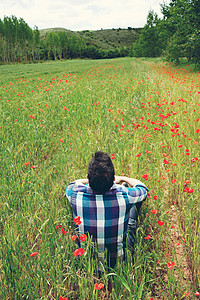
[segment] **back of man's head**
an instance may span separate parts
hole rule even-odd
[[[89,164],[88,169],[88,174],[89,184],[92,189],[95,193],[102,194],[106,193],[112,186],[113,184],[115,172],[114,170],[114,166],[110,157],[107,153],[99,151],[93,155],[93,156]]]

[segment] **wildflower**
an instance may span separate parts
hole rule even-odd
[[[83,242],[88,239],[88,238],[86,234],[82,234],[80,237],[80,241]]]
[[[191,163],[196,162],[194,161],[198,161],[200,160],[196,157],[195,157],[191,159]]]
[[[171,229],[174,229],[176,227],[173,225],[172,224]]]
[[[168,162],[165,158],[163,161],[163,164],[169,164],[169,160]]]
[[[196,296],[194,297],[199,297],[200,293],[196,291],[194,295]]]
[[[63,228],[61,228],[63,235],[64,235],[68,232],[64,230],[63,229]]]
[[[30,164],[30,163],[31,162],[27,162],[23,164],[26,166]]]
[[[150,211],[152,212],[150,213],[157,214],[157,210],[154,209]]]
[[[184,292],[184,294],[183,295],[187,297],[189,296],[189,292]]]
[[[60,296],[59,299],[60,300],[68,300],[68,297],[64,297]]]
[[[185,244],[186,240],[185,237],[184,239],[183,237],[182,239]]]
[[[60,225],[56,225],[55,229],[62,228],[62,226]]]
[[[58,140],[63,143],[64,141],[61,139]]]
[[[147,181],[148,179],[148,175],[147,174],[143,174],[142,177],[144,179]]]
[[[142,154],[139,152],[136,156],[136,157],[140,157]]]
[[[168,267],[169,269],[173,269],[175,265],[175,262],[173,260],[172,262],[168,262]]]
[[[72,241],[74,241],[78,238],[76,237],[78,236],[74,235],[70,237]]]
[[[38,254],[38,252],[34,252],[30,254],[30,257],[33,257]]]
[[[152,236],[148,235],[147,236],[143,238],[146,240],[152,239],[151,238],[151,237]]]
[[[80,258],[81,254],[82,256],[85,251],[83,248],[79,248],[74,251],[74,255],[75,257],[79,256]]]
[[[104,288],[104,284],[102,283],[98,283],[100,284],[96,283],[94,287],[96,289],[94,290],[99,290],[103,288]]]
[[[187,186],[184,190],[184,192],[193,193],[193,189],[192,189],[188,187]]]
[[[80,216],[76,216],[73,220],[75,224],[76,225],[80,225],[81,223]]]
[[[184,182],[184,186],[185,186],[190,183],[190,180],[185,180]]]
[[[33,165],[32,164],[31,169],[35,169],[36,167],[37,166]]]
[[[176,179],[171,180],[172,183],[175,183],[176,181]]]
[[[157,196],[154,196],[153,199],[156,200],[157,200]]]
[[[157,221],[158,225],[160,226],[164,225],[164,222],[162,221]]]

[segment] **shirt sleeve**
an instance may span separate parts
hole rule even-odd
[[[72,202],[72,198],[74,186],[75,186],[76,182],[75,181],[67,185],[66,190],[66,194],[67,198],[71,204]]]
[[[148,191],[148,189],[141,181],[137,180],[136,179],[135,185],[134,187],[126,188],[126,190],[130,203],[132,203],[132,204],[146,200]]]

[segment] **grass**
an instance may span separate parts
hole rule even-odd
[[[58,299],[62,296],[74,299],[195,299],[195,291],[200,292],[200,243],[198,234],[200,217],[199,204],[199,153],[200,131],[199,73],[191,71],[189,66],[178,68],[160,61],[123,58],[123,59],[87,61],[82,60],[51,62],[40,64],[0,66],[1,75],[0,84],[1,177],[0,228],[1,245],[0,268],[0,299]],[[123,174],[143,180],[149,188],[149,196],[141,212],[138,226],[133,261],[129,252],[126,262],[119,261],[115,269],[99,275],[98,268],[105,268],[92,256],[93,246],[92,240],[84,242],[87,251],[80,257],[74,257],[75,243],[70,238],[74,233],[71,211],[65,195],[65,188],[68,183],[86,175],[87,166],[93,152],[100,150],[115,154],[114,163],[117,175]],[[94,290],[95,283],[104,283],[102,290]],[[35,252],[35,256],[29,256]]]

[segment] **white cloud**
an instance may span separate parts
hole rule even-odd
[[[62,27],[73,30],[78,30],[91,29],[95,30],[103,28],[127,28],[128,26],[133,27],[141,27],[145,25],[147,16],[150,9],[153,9],[161,17],[160,8],[160,3],[163,3],[163,0],[103,0],[99,1],[95,0],[34,0],[8,0],[6,1],[0,0],[0,18],[3,19],[4,15],[9,16],[14,15],[18,18],[22,17],[32,28],[36,24],[40,29],[54,27]]]

